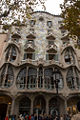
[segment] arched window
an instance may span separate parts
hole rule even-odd
[[[26,68],[22,68],[24,69],[21,69],[17,77],[17,81],[16,82],[17,88],[24,89],[25,88],[26,80]]]
[[[24,97],[20,100],[19,105],[19,113],[22,114],[27,113],[25,114],[30,115],[31,104],[31,100],[29,98],[25,97]]]
[[[54,80],[59,80],[58,85],[58,86],[61,90],[63,87],[63,78],[61,73],[59,69],[60,68],[54,67],[53,70],[53,80],[56,81]]]
[[[74,56],[73,49],[69,48],[67,48],[65,52],[64,58],[66,63],[68,64],[75,63],[75,57]]]
[[[16,60],[17,54],[16,47],[12,46],[10,46],[7,51],[6,56],[6,61],[9,61],[14,62]]]
[[[43,68],[41,67],[39,68],[38,77],[38,88],[42,88],[43,86]]]
[[[80,88],[80,85],[78,72],[76,68],[72,68],[72,67],[68,70],[66,79],[67,81],[67,85],[70,89],[74,89],[77,88],[75,87]]]
[[[44,73],[45,83],[45,87],[46,89],[50,89],[54,88],[53,75],[53,69],[51,68],[47,68],[49,69],[45,69]]]
[[[37,69],[33,68],[29,68],[28,74],[28,78],[27,85],[28,89],[32,89],[36,87],[37,85]]]
[[[12,85],[14,78],[13,70],[12,67],[7,65],[7,66],[4,67],[1,74],[1,78],[0,83],[1,81],[1,86],[10,87]]]

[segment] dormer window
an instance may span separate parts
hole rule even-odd
[[[52,26],[52,21],[47,21],[47,25],[50,29]]]
[[[31,20],[30,23],[30,25],[32,28],[35,24],[35,20]]]

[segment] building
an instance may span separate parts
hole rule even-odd
[[[51,13],[43,12],[39,12],[39,11],[33,13],[31,19],[27,20],[25,25],[17,26],[19,25],[13,25],[10,30],[11,31],[2,31],[2,26],[1,24],[0,37],[0,59],[1,57],[0,64],[0,116],[3,117],[7,115],[14,115],[18,116],[19,112],[23,114],[25,112],[28,114],[32,114],[37,111],[35,110],[38,109],[40,113],[53,114],[58,111],[59,111],[60,114],[69,112],[70,113],[75,113],[77,112],[76,105],[80,98],[80,50],[76,48],[75,47],[76,42],[72,40],[72,39],[68,37],[68,32],[64,30],[61,26],[62,22],[62,18],[60,16],[49,14]],[[59,80],[58,86],[58,90],[59,94],[57,96],[56,91],[56,87],[55,80]]]

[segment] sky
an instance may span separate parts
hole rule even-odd
[[[45,4],[46,7],[46,11],[52,14],[59,15],[61,13],[60,4],[62,4],[64,0],[47,0]],[[40,6],[35,9],[38,11],[42,10]]]

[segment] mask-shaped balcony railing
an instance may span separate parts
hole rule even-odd
[[[36,51],[35,50],[35,46],[32,42],[28,42],[25,44],[24,48],[25,46],[24,50],[25,48],[25,51],[29,52],[27,51],[32,52]]]
[[[57,53],[57,46],[54,44],[49,44],[47,47],[47,52],[52,53]]]

